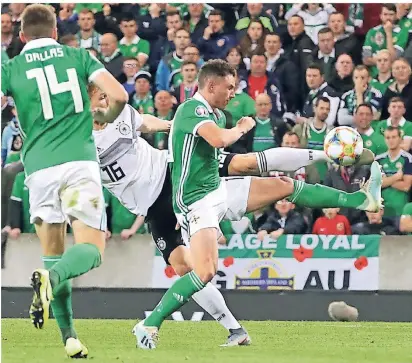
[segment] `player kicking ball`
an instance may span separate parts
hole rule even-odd
[[[82,275],[101,264],[105,246],[106,215],[96,151],[92,136],[92,118],[87,91],[88,82],[93,82],[110,95],[111,102],[108,108],[94,116],[101,121],[111,121],[117,117],[126,104],[128,97],[122,86],[104,69],[103,65],[83,49],[77,49],[57,44],[56,17],[48,6],[36,4],[27,6],[22,15],[20,38],[26,44],[20,54],[2,66],[1,94],[13,97],[19,116],[19,127],[24,140],[22,159],[27,177],[26,184],[29,190],[30,214],[42,247],[45,269],[36,269],[31,276],[34,293],[29,312],[35,328],[44,328],[48,320],[50,304],[61,333],[67,355],[72,358],[86,358],[88,353],[87,349],[79,340],[73,326],[70,279]],[[67,219],[72,223],[75,245],[64,252],[65,233]]]
[[[193,294],[201,290],[215,275],[217,270],[218,254],[217,241],[221,234],[219,227],[220,220],[224,218],[238,221],[245,213],[257,210],[282,199],[287,198],[294,203],[314,208],[337,207],[346,207],[377,212],[381,205],[381,190],[382,178],[379,166],[375,161],[371,166],[371,177],[357,193],[347,193],[320,185],[310,185],[286,177],[276,178],[240,177],[219,178],[218,148],[230,146],[254,126],[254,120],[247,117],[240,120],[235,127],[229,130],[218,127],[225,124],[224,115],[220,110],[225,108],[235,91],[235,70],[223,60],[213,60],[206,63],[199,72],[199,90],[196,95],[179,106],[172,125],[169,143],[169,153],[173,190],[173,207],[179,222],[190,240],[190,252],[193,270],[178,279],[165,294],[150,316],[136,325],[134,330],[138,346],[144,349],[155,349],[159,328],[164,320],[188,301]],[[268,171],[274,160],[268,160],[273,153],[262,153],[265,157],[259,164],[266,164]]]

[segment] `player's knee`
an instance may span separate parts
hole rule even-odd
[[[173,268],[178,276],[182,276],[188,273],[193,270],[192,269],[191,266],[190,266],[186,264],[180,264],[176,265],[172,265]]]
[[[290,195],[293,193],[294,189],[294,184],[292,179],[288,177],[279,177],[281,178],[277,178],[278,184],[276,187],[280,187],[283,192],[284,190],[285,196],[285,197]]]
[[[210,260],[203,264],[203,266],[197,269],[195,267],[195,271],[199,277],[202,282],[206,284],[207,283],[211,281],[216,274],[217,270],[217,264],[213,262],[215,261]]]

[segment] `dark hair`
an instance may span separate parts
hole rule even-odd
[[[400,102],[403,103],[404,107],[405,106],[405,102],[401,97],[395,96],[397,97],[392,97],[389,101],[389,106],[392,103],[396,103]]]
[[[399,127],[389,126],[388,126],[386,130],[384,132],[388,131],[392,131],[396,130],[398,134],[399,137],[403,136],[402,135],[401,131]]]
[[[26,37],[30,39],[47,38],[52,36],[52,32],[56,27],[56,16],[51,10],[49,6],[40,4],[33,4],[26,7],[22,14],[21,19],[21,29],[23,33]]]
[[[242,55],[241,50],[239,46],[234,46],[230,48],[227,52],[225,56],[225,58],[234,50],[235,50],[240,54],[238,55]]]
[[[126,22],[135,21],[137,23],[135,18],[134,18],[132,14],[128,13],[124,14],[126,15],[123,15],[120,21],[120,23],[122,22]]]
[[[318,35],[320,34],[333,33],[331,29],[329,27],[325,27],[319,30]]]
[[[175,31],[175,35],[178,33],[176,32],[184,31],[188,34],[189,34],[190,37],[190,31],[183,27],[181,27]]]
[[[181,20],[181,16],[179,12],[180,11],[175,10],[177,11],[174,10],[172,11],[167,12],[166,17],[168,17],[178,15]]]
[[[92,14],[94,18],[94,14],[92,10],[88,8],[84,8],[79,12],[79,16],[81,14]]]
[[[310,69],[318,70],[319,71],[321,76],[325,75],[324,74],[323,70],[321,66],[315,63],[310,64],[307,68],[307,70]]]
[[[296,14],[292,16],[291,15],[290,19],[294,18],[298,18],[303,22],[301,23],[305,24],[303,17],[299,15]]]
[[[358,105],[355,110],[355,114],[357,114],[358,110],[362,107],[365,107],[369,109],[372,114],[373,114],[373,110],[372,106],[368,103],[363,103],[359,105]]]
[[[288,135],[289,136],[295,136],[297,137],[299,142],[300,142],[300,138],[298,134],[295,132],[291,131],[287,131],[284,135],[284,136]]]
[[[370,74],[369,68],[365,65],[361,64],[362,65],[358,65],[354,68],[353,73],[353,75],[355,71],[367,71],[369,76]]]
[[[211,16],[220,16],[223,21],[224,19],[224,17],[223,12],[217,9],[215,9],[211,11],[210,12],[208,16],[210,17]]]
[[[186,60],[188,61],[184,61],[181,65],[180,67],[181,69],[186,65],[195,65],[196,69],[198,68],[197,63],[194,61]]]
[[[382,4],[381,12],[383,9],[384,8],[385,8],[390,11],[396,12],[396,5],[392,3],[384,3],[386,4]]]
[[[253,57],[256,56],[261,56],[265,58],[265,61],[267,61],[267,56],[262,52],[256,51],[252,53],[250,59],[251,61]]]
[[[322,96],[318,98],[317,98],[315,102],[315,107],[317,107],[321,101],[326,103],[330,104],[330,99],[328,97]]]
[[[344,21],[345,19],[345,17],[343,13],[338,11],[334,11],[336,12],[332,12],[329,16],[330,19],[330,16],[335,15],[340,15],[344,17]]]
[[[59,43],[64,45],[68,45],[70,42],[75,41],[77,40],[76,36],[72,34],[66,34],[59,39]]]
[[[223,60],[219,59],[214,59],[206,62],[201,68],[199,72],[198,81],[200,89],[204,88],[207,80],[212,77],[219,77],[223,78],[229,75],[236,77],[236,70],[227,62]]]
[[[264,37],[265,39],[269,36],[277,36],[282,44],[282,41],[281,36],[277,33],[273,32],[269,32],[267,33],[266,33]]]

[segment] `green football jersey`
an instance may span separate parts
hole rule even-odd
[[[6,63],[9,59],[7,52],[3,49],[1,51],[1,64]]]
[[[245,116],[252,116],[256,114],[255,106],[255,102],[247,93],[243,92],[237,93],[234,98],[230,100],[228,104],[225,109],[227,111],[231,113],[234,122],[236,122],[241,118]]]
[[[30,223],[30,216],[29,209],[30,211],[29,198],[29,193],[28,188],[24,185],[25,179],[25,172],[21,172],[16,175],[14,182],[10,199],[21,203],[21,213],[22,211],[21,220],[21,229],[20,227],[22,233],[35,233],[34,225]]]
[[[309,136],[307,140],[307,149],[322,150],[324,149],[324,140],[328,131],[326,123],[322,129],[316,129],[313,124],[310,124],[309,131]],[[323,181],[326,175],[328,166],[326,162],[316,162],[315,166],[319,174],[320,180]]]
[[[404,207],[402,211],[402,216],[412,216],[412,203],[407,203]]]
[[[403,118],[402,119],[399,123],[398,127],[400,130],[402,138],[411,138],[412,136],[412,122],[408,121]],[[377,130],[383,135],[385,130],[390,126],[392,126],[392,123],[390,117],[389,119],[380,121],[376,127]]]
[[[164,132],[155,132],[153,136],[153,146],[158,149],[166,149],[167,145],[168,133]],[[169,121],[173,119],[173,111],[170,111],[167,116],[164,117],[157,115],[158,118],[162,120],[167,120]]]
[[[6,159],[5,164],[6,165],[11,163],[20,161],[21,157],[21,152],[19,151],[17,152],[12,152],[8,155]]]
[[[119,48],[121,52],[124,57],[134,57],[136,58],[141,53],[145,54],[149,57],[150,49],[150,43],[146,40],[142,39],[138,36],[136,35],[135,37],[130,44],[129,44],[125,38],[122,38],[119,43]]]
[[[154,114],[154,102],[153,97],[150,92],[149,92],[146,97],[142,99],[138,98],[136,94],[133,95],[131,102],[132,107],[136,109],[140,114]]]
[[[381,92],[382,95],[384,95],[387,89],[394,81],[394,80],[391,76],[389,79],[382,83],[376,78],[372,79],[370,83],[370,86],[375,89]]]
[[[171,162],[171,172],[173,188],[173,205],[175,213],[184,213],[188,211],[187,207],[218,188],[220,184],[219,172],[218,149],[212,147],[202,138],[197,135],[197,131],[200,126],[209,122],[214,122],[221,128],[225,123],[225,115],[219,110],[214,111],[203,97],[197,92],[194,97],[187,100],[179,106],[176,112],[169,138],[169,162]]]
[[[382,94],[380,91],[374,88],[369,85],[363,95],[364,103],[369,103],[376,111],[380,111],[381,108]],[[351,116],[353,115],[357,106],[357,100],[356,95],[354,90],[350,90],[342,95],[340,104],[340,108],[346,108]]]
[[[385,141],[385,140],[381,133],[376,131],[371,127],[371,128],[364,133],[360,133],[365,147],[370,150],[376,155],[382,154],[383,153],[387,151],[387,147]]]
[[[220,228],[224,236],[228,236],[232,234],[254,233],[253,224],[255,218],[253,213],[248,213],[238,221],[222,220],[220,223]]]
[[[396,158],[392,159],[391,158],[388,152],[377,156],[376,159],[382,167],[382,170],[386,176],[391,176],[395,174],[400,170],[406,175],[412,175],[412,155],[402,150]],[[409,192],[404,192],[390,186],[382,189],[382,196],[384,199],[385,203],[384,216],[397,216],[401,215],[403,207],[409,200]]]
[[[256,125],[255,130],[252,147],[252,151],[257,152],[262,151],[279,146],[275,143],[274,134],[271,123],[270,118],[266,119],[267,120],[262,120],[256,117]]]
[[[54,39],[43,38],[28,42],[20,54],[8,62],[2,65],[2,77],[1,82],[2,94],[13,97],[18,113],[21,133],[24,140],[22,151],[22,159],[27,175],[39,170],[72,161],[88,160],[97,161],[96,151],[92,135],[92,118],[87,90],[87,86],[99,72],[105,71],[103,65],[85,49],[78,49],[58,44]]]

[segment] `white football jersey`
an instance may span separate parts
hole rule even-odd
[[[167,150],[158,150],[149,145],[140,135],[139,129],[143,121],[141,116],[131,105],[126,105],[116,120],[101,130],[92,130],[100,161],[100,169],[103,186],[118,198],[122,204],[134,214],[146,216],[149,208],[156,200],[162,189],[167,169]]]

